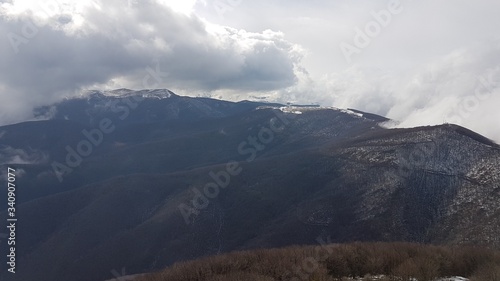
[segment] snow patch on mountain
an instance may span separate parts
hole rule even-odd
[[[300,114],[304,113],[300,111],[293,107],[289,107],[285,106],[286,107],[280,107],[279,110],[285,113]]]
[[[290,105],[286,106],[278,107],[269,106],[265,106],[259,107],[259,109],[270,108],[278,109],[283,112],[286,113],[298,114],[302,114],[307,111],[322,110],[333,110],[348,114],[357,118],[364,118],[363,114],[355,112],[351,110],[347,109],[342,109],[334,107],[324,107],[316,105]]]
[[[141,90],[137,91],[128,89],[115,89],[117,90],[103,91],[94,91],[93,94],[103,95],[101,96],[109,97],[124,98],[134,96],[140,96],[144,98],[153,98],[160,99],[169,98],[175,95],[170,90],[166,89],[153,89]]]
[[[338,110],[342,111],[341,112],[349,114],[355,116],[359,117],[363,117],[363,114],[354,112],[354,111],[346,109],[336,109]]]

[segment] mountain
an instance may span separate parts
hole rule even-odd
[[[319,236],[327,236],[335,243],[358,241],[402,241],[454,245],[468,244],[500,248],[500,147],[495,143],[465,128],[451,124],[405,129],[386,129],[383,125],[387,118],[355,110],[273,104],[243,101],[236,103],[204,98],[181,97],[167,90],[134,91],[122,89],[109,92],[95,91],[86,96],[35,109],[35,115],[41,120],[0,127],[0,150],[2,170],[12,167],[17,170],[17,225],[16,229],[18,273],[14,276],[5,272],[0,273],[0,280],[107,280],[126,267],[126,274],[145,273],[163,268],[176,262],[238,250],[314,244]],[[0,219],[5,221],[7,205],[3,204]],[[0,262],[5,264],[5,255],[1,255]]]

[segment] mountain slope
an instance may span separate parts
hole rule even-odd
[[[30,270],[22,270],[14,277],[4,274],[0,278],[9,280],[104,280],[112,277],[111,270],[126,267],[128,274],[148,272],[177,262],[236,250],[287,246],[295,244],[314,244],[319,235],[328,235],[332,242],[367,241],[405,241],[444,244],[473,244],[499,248],[500,204],[500,150],[498,145],[462,127],[451,125],[390,130],[380,127],[374,118],[366,118],[355,112],[335,109],[281,107],[274,105],[246,103],[244,108],[224,115],[208,113],[195,118],[143,122],[133,117],[106,136],[100,145],[59,183],[49,164],[60,159],[60,150],[64,151],[64,142],[77,143],[80,128],[94,129],[100,118],[111,118],[111,113],[106,111],[96,119],[75,115],[74,119],[42,121],[37,129],[28,129],[36,123],[24,123],[1,128],[7,145],[22,149],[32,146],[50,160],[35,164],[14,165],[26,171],[19,179],[19,218],[18,240],[22,242],[17,251],[19,263]],[[239,104],[193,99],[212,108],[235,108]],[[83,112],[96,107],[94,103],[84,103],[71,110]],[[34,132],[27,143],[17,142],[24,132]],[[49,131],[54,131],[50,142],[43,137]],[[192,108],[178,106],[179,113]],[[7,213],[1,212],[0,219],[4,219]]]

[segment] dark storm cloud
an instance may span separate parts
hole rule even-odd
[[[197,17],[176,13],[164,6],[152,1],[141,1],[141,5],[128,6],[121,1],[102,1],[83,10],[83,23],[78,23],[77,14],[57,14],[48,19],[40,19],[31,14],[11,15],[4,13],[0,19],[0,33],[7,36],[0,45],[0,86],[2,98],[9,106],[2,106],[3,119],[16,119],[16,114],[25,115],[33,106],[53,101],[63,96],[73,95],[78,89],[107,84],[135,88],[164,87],[206,91],[222,89],[248,90],[255,91],[277,89],[293,85],[296,80],[293,67],[301,58],[294,45],[286,41],[281,33],[269,31],[254,33],[219,26],[211,27]],[[155,79],[144,80],[148,75]]]

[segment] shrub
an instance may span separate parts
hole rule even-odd
[[[235,280],[244,281],[248,280],[257,281],[283,280],[298,281],[313,281],[352,280],[356,278],[364,280],[409,280],[430,281],[443,277],[456,276],[471,277],[473,281],[500,281],[500,253],[486,249],[466,247],[444,247],[405,243],[352,243],[354,244],[333,245],[329,246],[329,254],[320,260],[316,254],[317,247],[310,246],[238,252],[181,263],[175,264],[157,273],[147,275],[138,279],[138,281],[218,281]]]

